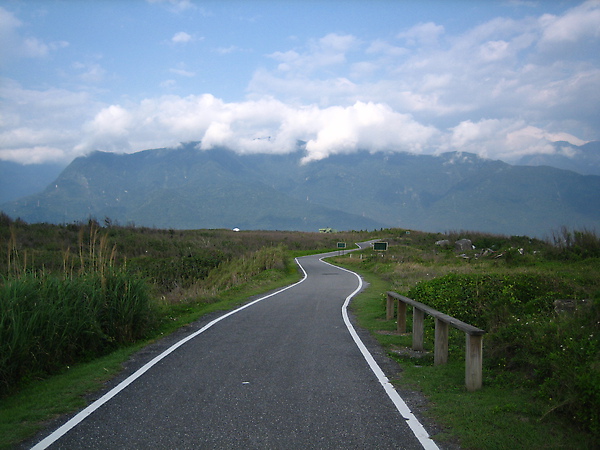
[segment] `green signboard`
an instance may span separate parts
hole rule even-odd
[[[377,242],[373,244],[373,249],[376,251],[387,251],[388,245],[388,243],[386,242]]]
[[[346,248],[346,243],[344,242],[338,242],[337,244],[337,248],[339,249],[343,249]]]

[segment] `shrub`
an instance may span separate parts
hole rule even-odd
[[[600,325],[600,300],[573,300],[574,310],[556,311],[554,301],[558,299],[576,298],[575,288],[559,278],[528,274],[498,275],[451,275],[420,283],[409,292],[408,296],[452,316],[486,330],[484,364],[498,379],[507,379],[501,374],[509,374],[514,383],[524,383],[550,402],[551,408],[548,412],[563,413],[596,434],[600,434]]]

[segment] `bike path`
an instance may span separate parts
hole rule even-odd
[[[342,314],[343,307],[360,288],[361,280],[356,274],[321,261],[322,254],[297,259],[306,276],[301,282],[259,299],[206,324],[146,369],[133,380],[125,379],[117,393],[110,391],[98,400],[102,405],[75,416],[58,434],[64,433],[56,439],[48,437],[35,448],[69,449],[98,448],[243,449],[350,448],[437,448],[423,430],[414,431],[415,419],[390,396],[391,385],[385,386],[357,344]]]

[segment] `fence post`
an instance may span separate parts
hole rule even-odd
[[[386,320],[390,320],[393,318],[394,314],[394,303],[393,299],[391,295],[387,294],[386,311]]]
[[[448,360],[448,323],[443,321],[438,318],[435,318],[435,332],[434,355],[434,365],[446,364]]]
[[[424,311],[421,310],[413,306],[413,315],[412,346],[413,350],[419,351],[423,351],[424,329]]]
[[[406,333],[406,313],[407,307],[406,303],[398,299],[396,300],[397,312],[397,332],[402,333]]]
[[[465,376],[466,384],[467,391],[474,391],[480,389],[482,386],[482,340],[483,340],[481,335],[474,335],[466,334],[466,362],[465,360],[466,372]]]

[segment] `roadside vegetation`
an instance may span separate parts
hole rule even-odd
[[[352,304],[362,325],[370,329],[389,353],[403,367],[403,374],[396,382],[421,389],[431,401],[430,414],[447,426],[447,432],[435,439],[457,439],[466,448],[596,448],[600,438],[600,240],[593,232],[562,229],[547,241],[518,237],[494,236],[471,232],[449,233],[445,235],[391,230],[387,237],[390,245],[387,252],[364,251],[362,256],[356,255],[334,258],[336,262],[361,273],[371,281],[373,286]],[[386,321],[384,294],[387,290],[395,291],[485,330],[483,389],[469,394],[464,387],[465,334],[451,328],[450,336],[449,365],[433,366],[434,323],[431,317],[425,321],[425,352],[412,351],[410,334],[397,334],[395,320]],[[457,251],[452,243],[465,238],[470,239],[475,248]],[[441,240],[448,240],[452,245],[439,246]]]
[[[338,239],[357,242],[368,238],[369,233],[357,232],[331,234],[264,231],[196,230],[168,230],[113,226],[110,220],[62,225],[28,224],[0,213],[0,449],[13,444],[37,431],[42,421],[81,405],[87,391],[100,388],[102,382],[116,373],[122,361],[142,345],[167,334],[209,312],[228,309],[246,301],[248,297],[298,280],[300,276],[293,259],[297,255],[335,249]],[[85,382],[74,381],[77,373],[86,378]]]
[[[292,258],[296,256],[336,249],[337,242],[352,243],[377,238],[390,243],[387,252],[361,251],[332,259],[336,262],[362,274],[371,285],[352,305],[363,327],[369,328],[403,369],[398,385],[421,390],[430,399],[429,414],[448,428],[435,439],[458,441],[465,448],[593,448],[600,437],[600,239],[591,231],[560,230],[546,241],[469,232],[427,233],[395,229],[372,232],[314,233],[263,231],[197,230],[166,230],[114,226],[109,219],[68,225],[29,224],[0,215],[0,449],[31,436],[48,418],[82,406],[86,394],[115,374],[130,354],[144,345],[212,311],[232,308],[254,295],[295,281],[300,277]],[[426,324],[426,353],[410,352],[410,336],[396,334],[394,321],[386,321],[384,292],[393,290],[488,331],[484,338],[484,388],[472,394],[464,390],[464,334],[451,332],[449,365],[433,367],[433,323]],[[462,238],[470,239],[475,248],[457,251],[453,243]]]

